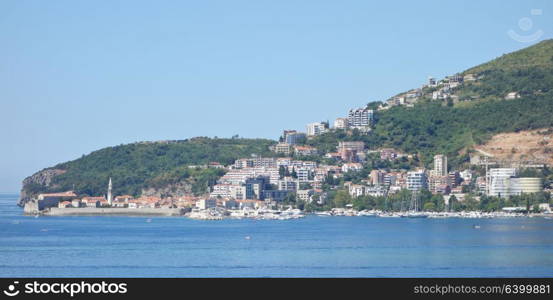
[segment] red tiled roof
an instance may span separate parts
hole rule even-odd
[[[83,196],[82,201],[101,201],[106,199],[103,197],[84,197]]]
[[[39,195],[39,196],[48,197],[76,197],[77,195],[72,191],[65,191],[67,192],[51,193],[44,193]]]

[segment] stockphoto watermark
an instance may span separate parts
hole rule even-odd
[[[13,283],[8,285],[6,289],[3,291],[6,296],[14,297],[23,294],[61,294],[68,295],[71,297],[81,294],[127,294],[127,283],[109,283],[104,281],[91,283],[83,281],[77,282],[42,282],[34,281],[22,283],[15,281]]]
[[[518,20],[518,30],[510,29],[506,33],[514,40],[523,43],[531,43],[536,41],[540,39],[544,34],[543,30],[534,28],[534,18],[537,18],[543,15],[543,9],[530,9],[530,17],[523,17]]]

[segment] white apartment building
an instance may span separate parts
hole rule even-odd
[[[368,127],[372,124],[373,120],[374,114],[373,110],[366,108],[358,108],[356,109],[351,109],[348,114],[348,126],[351,127]]]
[[[386,196],[387,192],[387,190],[385,186],[368,186],[366,187],[365,188],[365,195],[367,195],[375,197]]]
[[[283,177],[285,178],[279,180],[278,183],[278,190],[297,191],[299,188],[299,180],[291,177]]]
[[[203,199],[196,202],[196,207],[203,210],[208,209],[214,207],[216,207],[217,203],[215,199]]]
[[[362,185],[352,184],[350,185],[349,186],[349,192],[350,196],[355,197],[363,196],[365,192],[365,186]]]
[[[286,143],[279,143],[274,146],[274,152],[276,153],[280,153],[288,156],[289,155],[290,155],[292,147],[290,144]],[[277,164],[278,166],[278,161]]]
[[[437,176],[446,176],[448,175],[447,156],[443,155],[435,155],[434,158],[434,175]]]
[[[346,118],[337,118],[334,122],[334,128],[337,129],[347,129],[349,127],[348,123],[348,119]]]
[[[350,171],[358,171],[362,169],[363,167],[363,165],[359,163],[344,163],[342,167],[342,172],[345,173],[349,172]]]
[[[488,195],[499,197],[508,197],[525,193],[536,193],[543,190],[541,178],[525,177],[517,177],[517,170],[514,168],[491,168],[488,172]]]
[[[326,124],[321,122],[314,122],[316,123],[311,123],[307,125],[307,136],[317,136],[322,134],[326,132],[327,130],[328,129]]]
[[[407,189],[412,191],[416,191],[427,188],[427,180],[426,173],[422,170],[418,170],[420,171],[414,171],[408,172],[407,177]]]
[[[263,167],[277,167],[277,159],[275,158],[271,158],[256,157],[252,158],[249,158],[239,159],[235,161],[234,166],[236,168],[242,168]]]
[[[492,168],[488,170],[487,177],[487,185],[488,195],[492,196],[503,197],[509,197],[511,194],[511,182],[510,178],[516,176],[517,172],[515,168]]]
[[[309,168],[301,167],[296,170],[297,177],[300,183],[301,182],[309,182],[309,178],[311,171],[311,169]]]
[[[280,177],[278,167],[249,167],[251,168],[234,169],[230,170],[223,176],[219,179],[218,184],[224,184],[239,185],[245,183],[246,179],[251,178],[255,178],[259,176],[269,176],[271,184],[277,184]]]
[[[310,189],[308,190],[298,190],[296,194],[297,199],[308,203],[312,202],[312,196],[314,195],[314,191]]]

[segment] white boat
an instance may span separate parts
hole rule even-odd
[[[409,212],[405,214],[400,215],[402,216],[400,217],[411,218],[427,218],[428,216],[427,214],[420,212]]]
[[[371,217],[375,217],[376,215],[376,213],[367,211],[361,211],[356,215],[360,216]]]
[[[324,212],[315,212],[314,214],[318,216],[332,216],[332,214],[331,213],[327,211],[322,211]]]

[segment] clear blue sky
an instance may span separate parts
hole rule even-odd
[[[40,169],[81,156],[99,148],[142,140],[182,139],[195,136],[233,136],[277,138],[282,129],[304,129],[306,123],[342,117],[349,108],[385,98],[422,84],[428,76],[442,77],[531,44],[515,41],[506,33],[510,28],[525,36],[542,29],[540,40],[553,37],[553,1],[547,1],[442,1],[236,1],[118,1],[13,1],[0,1],[0,192],[17,192],[22,179]],[[530,9],[542,9],[542,15],[532,15]]]

